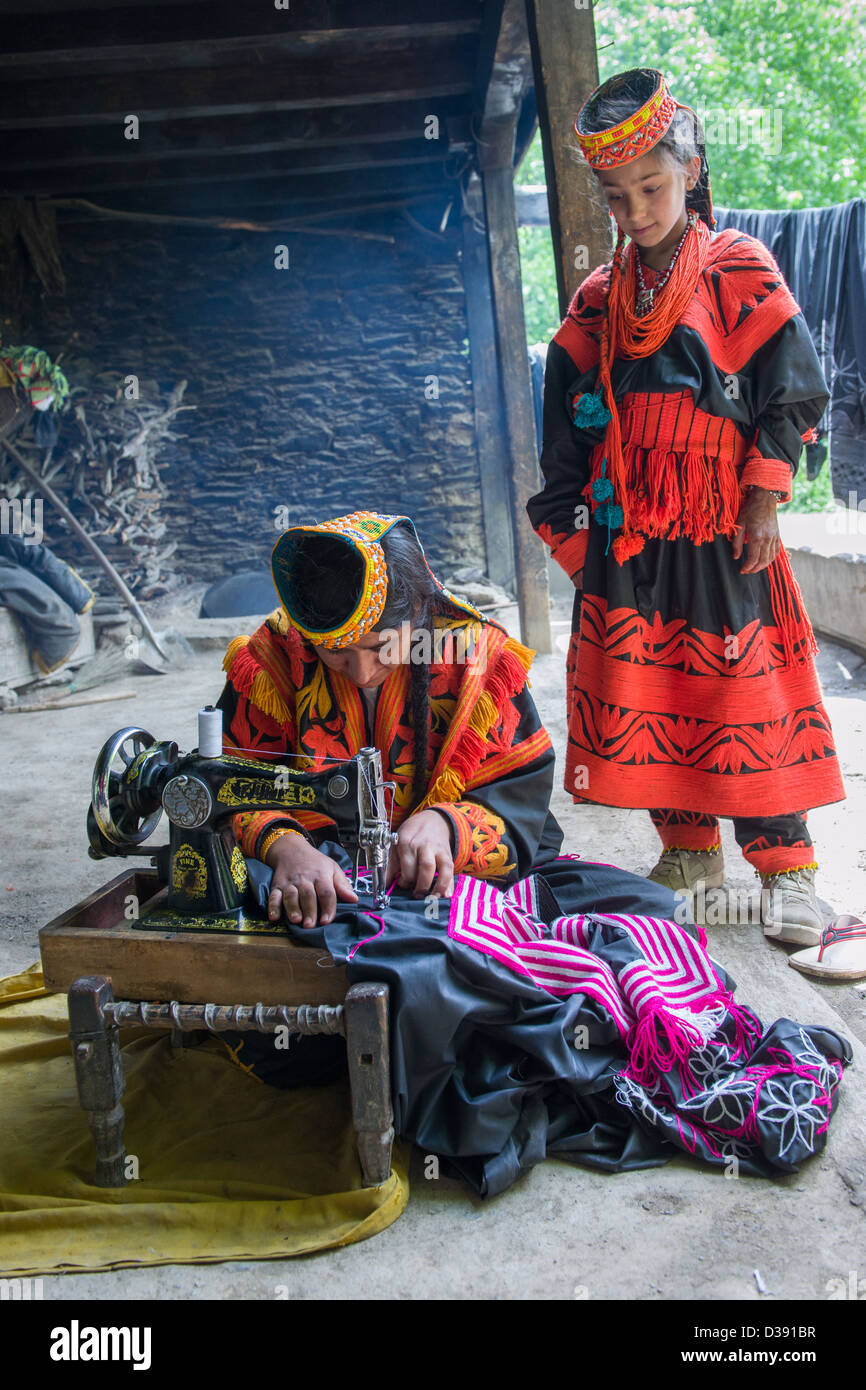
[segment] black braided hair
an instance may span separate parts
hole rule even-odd
[[[397,524],[382,539],[389,579],[385,608],[375,630],[396,628],[409,621],[414,629],[427,630],[432,636],[434,616],[451,610],[431,575],[414,535],[407,527]],[[430,669],[426,661],[414,659],[410,662],[414,765],[412,805],[419,803],[427,792],[428,726]]]

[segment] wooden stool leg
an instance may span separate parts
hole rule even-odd
[[[105,1005],[114,1001],[110,980],[99,976],[81,978],[74,982],[68,993],[70,1030],[80,1102],[88,1117],[96,1148],[96,1165],[94,1184],[103,1187],[119,1187],[125,1184],[124,1110],[120,1101],[125,1087],[117,1024],[105,1018]]]
[[[388,1179],[391,1169],[391,1154],[394,1135],[390,1083],[388,1020],[388,985],[366,983],[353,986],[346,995],[345,1008],[347,1050],[354,1122],[364,1186],[377,1186]]]

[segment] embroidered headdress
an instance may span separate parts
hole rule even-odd
[[[692,119],[694,139],[701,163],[700,174],[686,201],[687,208],[696,212],[711,230],[716,226],[712,210],[709,174],[702,131],[696,114],[692,108],[674,99],[661,72],[651,68],[628,70],[610,79],[592,92],[579,111],[574,127],[582,152],[592,168],[598,171],[628,164],[649,152],[666,134],[679,111],[688,112]],[[614,126],[598,131],[594,117],[599,98],[614,95],[613,87],[642,93],[643,99],[629,116]]]
[[[700,161],[699,177],[686,195],[687,224],[666,276],[667,286],[647,311],[636,307],[636,252],[620,227],[612,262],[600,346],[597,393],[582,396],[576,404],[575,423],[579,428],[606,423],[601,472],[591,481],[594,519],[608,528],[608,547],[613,528],[621,528],[611,547],[619,564],[644,548],[644,537],[632,527],[630,499],[626,485],[620,423],[611,377],[613,357],[638,358],[650,355],[665,343],[692,296],[700,274],[714,224],[709,175],[700,124],[693,110],[674,100],[660,71],[649,68],[629,70],[611,78],[591,94],[580,110],[573,126],[582,150],[591,167],[599,172],[631,163],[652,150],[663,139],[681,110],[692,116],[692,140]],[[609,99],[634,104],[630,113],[613,126],[604,126],[604,105]]]
[[[338,650],[357,641],[375,628],[385,609],[388,590],[388,572],[382,540],[394,526],[403,525],[410,529],[426,562],[413,522],[409,517],[380,514],[372,511],[358,511],[315,525],[292,527],[282,534],[272,551],[272,573],[277,593],[291,623],[311,643]],[[336,607],[329,613],[323,612],[318,626],[311,626],[307,606],[298,600],[298,566],[316,563],[331,571],[338,567],[345,578],[345,584]],[[446,589],[427,565],[432,579],[444,598],[458,610],[479,621],[484,621],[475,608]]]

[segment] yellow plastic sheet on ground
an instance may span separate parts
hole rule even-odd
[[[233,1065],[223,1044],[213,1037],[200,1047],[173,1052],[167,1033],[142,1029],[120,1031],[125,1073],[126,1147],[139,1176],[118,1190],[93,1187],[94,1150],[87,1118],[79,1105],[69,1039],[65,995],[47,995],[38,965],[20,975],[0,980],[0,1273],[19,1275],[228,1260],[280,1258],[341,1246],[379,1233],[398,1217],[408,1201],[407,1147],[395,1146],[391,1178],[378,1188],[362,1188],[346,1083],[283,1092],[262,1084]]]

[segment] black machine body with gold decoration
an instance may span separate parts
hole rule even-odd
[[[190,930],[245,930],[249,886],[246,861],[232,833],[231,818],[239,812],[279,810],[291,817],[300,809],[315,810],[335,823],[335,837],[354,858],[357,871],[363,858],[370,873],[369,887],[376,907],[385,901],[385,877],[393,836],[385,801],[380,751],[365,747],[355,757],[317,770],[297,770],[284,763],[269,763],[222,753],[220,712],[209,709],[201,712],[199,750],[182,754],[175,742],[158,742],[145,730],[131,726],[117,731],[103,746],[94,768],[91,803],[87,819],[91,858],[145,854],[153,859],[168,888],[166,908],[159,912],[159,926]],[[153,833],[164,810],[170,823],[169,845],[156,850],[140,848]]]

